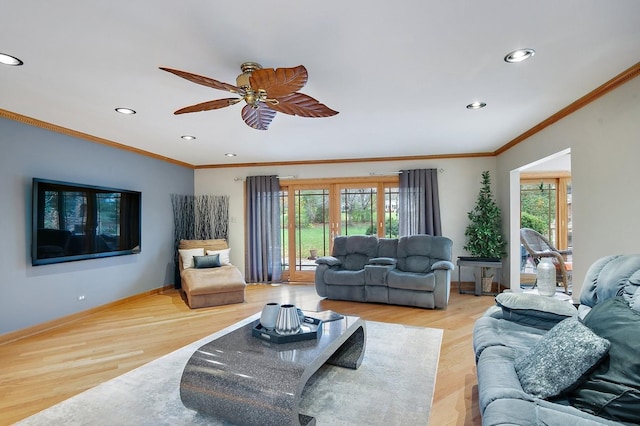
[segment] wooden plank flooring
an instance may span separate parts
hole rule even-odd
[[[490,306],[494,304],[493,297],[462,295],[453,290],[449,306],[446,310],[432,310],[386,305],[324,300],[318,297],[312,284],[298,283],[277,286],[261,285],[247,286],[246,303],[225,306],[190,310],[179,291],[173,289],[107,307],[49,330],[11,342],[0,345],[0,425],[8,425],[208,335],[259,311],[266,302],[293,303],[305,310],[330,310],[359,316],[368,320],[444,329],[433,407],[429,424],[434,425],[480,425],[481,421],[478,410],[476,372],[471,340],[474,321]]]

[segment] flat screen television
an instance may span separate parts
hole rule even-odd
[[[141,248],[141,192],[34,178],[32,185],[32,266],[140,253]]]

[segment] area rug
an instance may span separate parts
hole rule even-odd
[[[360,369],[354,370],[325,365],[310,379],[303,393],[300,412],[316,418],[316,425],[388,425],[427,424],[433,396],[443,330],[367,321],[367,340],[365,354]],[[195,350],[211,340],[256,319],[256,315],[240,322],[62,402],[21,421],[18,425],[210,425],[228,425],[184,407],[179,397],[179,385],[184,367]]]

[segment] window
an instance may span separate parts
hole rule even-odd
[[[398,203],[398,176],[378,176],[374,178],[327,179],[309,180],[291,180],[281,181],[281,223],[283,275],[291,281],[312,281],[316,266],[315,261],[317,257],[330,255],[333,239],[337,235],[377,235],[381,237],[398,237],[397,207]]]
[[[522,174],[520,184],[521,192],[520,196],[521,202],[521,227],[531,228],[546,236],[557,249],[567,249],[571,247],[571,180],[570,175],[537,174]]]

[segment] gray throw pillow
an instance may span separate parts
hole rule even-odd
[[[587,327],[575,316],[561,321],[546,334],[526,353],[521,354],[515,359],[514,366],[523,389],[527,393],[535,397],[546,399],[560,395],[575,388],[602,359],[608,352],[610,345],[609,341],[598,336]]]
[[[194,261],[194,268],[198,269],[213,268],[221,266],[219,258],[219,253],[214,255],[196,256],[193,257]]]
[[[535,294],[517,293],[513,293],[505,292],[498,295],[495,300],[498,306],[502,308],[503,314],[503,318],[542,329],[550,329],[559,322],[570,317],[578,316],[577,310],[570,302]]]

